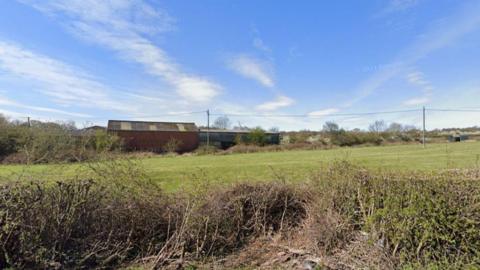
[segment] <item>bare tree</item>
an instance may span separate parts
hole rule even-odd
[[[279,128],[277,127],[271,127],[269,130],[269,132],[278,133],[279,132]]]
[[[226,116],[220,116],[214,121],[214,125],[212,125],[216,128],[222,129],[226,129],[230,128],[231,124],[230,119]]]
[[[7,117],[6,117],[2,114],[0,112],[0,127],[2,127],[8,125],[9,122]]]
[[[404,125],[403,127],[403,131],[406,132],[417,130],[417,127],[413,125]]]
[[[394,133],[400,133],[403,131],[403,127],[402,124],[394,122],[392,122],[389,126],[387,130],[388,131]]]
[[[339,125],[334,122],[326,122],[323,126],[323,131],[329,133],[335,133],[339,131],[340,130]]]
[[[387,128],[387,126],[384,120],[376,120],[375,122],[369,125],[369,131],[373,132],[378,133],[384,132]]]

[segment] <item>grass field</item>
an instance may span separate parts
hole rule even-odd
[[[347,160],[359,165],[374,169],[423,170],[474,167],[480,164],[480,142],[463,142],[465,143],[429,144],[424,150],[421,145],[405,145],[370,147],[342,148],[328,150],[275,152],[223,155],[190,156],[162,157],[145,158],[140,161],[150,178],[161,183],[166,190],[175,190],[182,186],[192,186],[194,181],[208,181],[212,183],[229,183],[237,181],[252,181],[278,179],[279,174],[287,180],[294,181],[305,179],[323,165],[327,165],[335,160]],[[65,175],[71,176],[84,167],[81,163],[71,165],[36,165],[32,166],[8,165],[0,166],[0,177],[7,179],[15,179],[19,173],[37,176],[34,178],[58,178]]]

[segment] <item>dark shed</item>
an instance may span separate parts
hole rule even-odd
[[[469,139],[469,136],[465,134],[452,134],[448,136],[449,143],[450,142],[459,142],[464,141]]]
[[[166,144],[173,139],[179,141],[178,152],[186,152],[195,150],[198,147],[199,143],[198,129],[194,123],[158,122],[132,121],[116,120],[109,120],[108,125],[108,132],[116,135],[123,139],[126,149],[134,151],[134,150],[160,152],[163,152]]]
[[[209,134],[209,139],[211,144],[221,148],[225,149],[232,146],[236,144],[238,136],[240,137],[244,142],[250,133],[250,131],[234,130],[225,130],[211,129],[208,131],[205,129],[200,129],[200,141],[205,144],[207,140],[207,134]],[[266,144],[280,144],[280,134],[275,132],[265,132]]]

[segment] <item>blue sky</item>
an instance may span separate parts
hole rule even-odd
[[[31,117],[46,120],[73,120],[81,125],[87,123],[105,124],[107,119],[130,119],[206,122],[205,113],[184,114],[208,109],[217,114],[232,114],[230,118],[234,124],[292,129],[319,129],[325,121],[335,121],[348,128],[365,127],[376,118],[421,126],[421,112],[394,113],[382,115],[338,116],[347,113],[419,109],[423,106],[430,108],[479,108],[480,90],[480,1],[423,0],[347,1],[238,1],[207,0],[203,1],[95,0],[5,0],[0,3],[0,112],[13,118]],[[442,112],[427,112],[427,128],[479,125],[480,113]],[[261,117],[242,116],[238,114],[265,115]],[[303,113],[306,117],[287,117]]]

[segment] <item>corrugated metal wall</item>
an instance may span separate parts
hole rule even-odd
[[[108,125],[108,130],[113,131],[122,131],[120,130],[129,131],[182,131],[182,132],[186,131],[195,132],[199,130],[194,123],[167,122],[155,122],[137,121],[115,120],[109,120]]]
[[[239,132],[231,131],[233,132],[225,131],[218,131],[212,130],[208,132],[205,130],[200,130],[199,134],[201,143],[206,143],[207,139],[207,132],[209,135],[209,139],[211,144],[224,149],[233,146],[236,142],[237,137],[241,137],[245,141],[248,137],[250,132]],[[269,133],[265,133],[266,144],[280,144],[280,133],[273,133],[267,132]]]
[[[132,151],[143,151],[164,152],[164,146],[173,138],[180,141],[178,152],[187,152],[195,150],[199,144],[199,137],[198,132],[164,131],[111,131],[111,133],[116,135],[123,139],[126,149]]]

